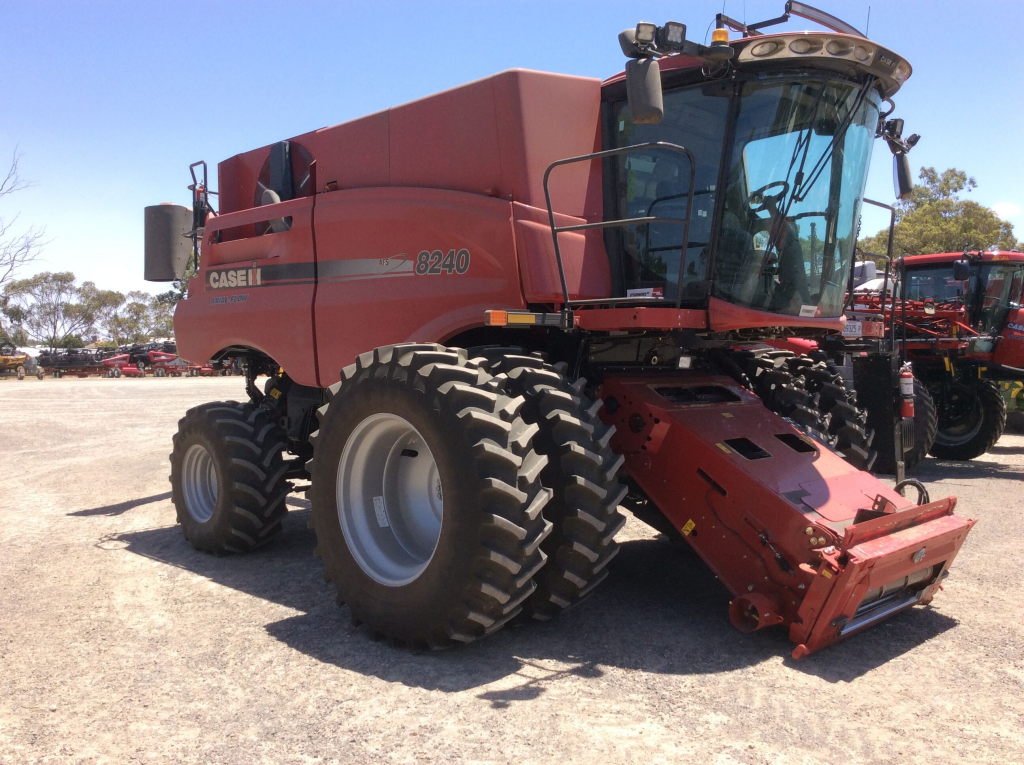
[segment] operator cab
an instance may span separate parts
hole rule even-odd
[[[969,325],[981,335],[1000,335],[1010,312],[1021,308],[1024,298],[1024,253],[994,251],[970,253],[912,256],[905,259],[906,299],[929,302],[937,307],[948,306],[965,306]],[[958,279],[954,269],[962,262],[969,275],[967,279]]]
[[[605,158],[605,220],[647,219],[606,230],[605,241],[611,261],[613,295],[700,308],[711,296],[752,310],[809,318],[841,317],[851,268],[873,137],[884,136],[901,163],[917,137],[902,141],[902,120],[885,122],[893,107],[889,98],[910,75],[910,65],[843,22],[791,1],[783,18],[748,27],[720,14],[711,47],[678,41],[677,24],[622,33],[619,40],[653,40],[644,46],[638,42],[626,74],[611,78],[604,85],[604,149],[625,151]],[[631,66],[651,59],[658,68],[661,101],[637,97],[637,81],[630,82]],[[787,19],[790,13],[818,21],[835,32],[764,35],[759,28]],[[726,25],[745,34],[741,40],[729,41]]]

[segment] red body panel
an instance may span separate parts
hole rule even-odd
[[[581,310],[574,315],[575,326],[590,331],[610,331],[636,329],[706,329],[706,313],[702,310],[649,307],[644,306],[635,308],[616,308],[596,310]]]
[[[1008,314],[1002,337],[997,344],[993,356],[993,362],[998,365],[1020,369],[1024,369],[1024,309],[1011,309]]]
[[[841,332],[846,322],[845,315],[833,318],[821,317],[805,317],[781,314],[753,309],[731,303],[712,297],[709,301],[709,326],[714,331],[726,331],[746,328],[767,327],[809,327],[829,329]]]
[[[271,150],[268,146],[233,157],[219,165],[221,215],[207,222],[200,273],[190,284],[189,297],[178,304],[175,321],[181,357],[194,361],[209,359],[228,346],[250,346],[274,358],[299,384],[330,385],[356,354],[376,346],[413,339],[441,341],[464,329],[482,326],[486,308],[525,308],[525,301],[548,302],[562,298],[542,185],[544,170],[555,160],[600,149],[600,81],[516,69],[354,121],[293,138],[313,157],[315,194],[253,209],[256,182]],[[603,214],[600,163],[567,165],[551,175],[551,196],[561,224],[598,220]],[[570,296],[579,298],[610,297],[610,276],[600,231],[560,238]],[[459,253],[469,252],[469,268],[463,273],[415,274],[415,261],[421,252]],[[290,217],[290,229],[258,235],[256,225]]]
[[[316,235],[319,271],[315,313],[321,385],[331,385],[357,354],[381,345],[412,340],[441,340],[481,323],[487,308],[524,309],[512,231],[510,202],[469,193],[420,189],[364,189],[318,195]],[[416,273],[417,260],[421,252],[468,253],[468,270],[463,274],[438,267],[439,273]]]
[[[312,308],[315,291],[312,221],[314,197],[306,197],[211,218],[207,223],[203,244],[202,266],[197,276],[190,281],[188,298],[178,303],[175,314],[175,325],[179,356],[191,362],[205,362],[224,348],[235,345],[253,347],[268,354],[302,385],[317,385],[317,376],[313,342]],[[291,230],[257,236],[255,224],[281,217],[291,217]],[[214,244],[214,235],[218,230],[250,228],[246,237]],[[292,272],[306,275],[301,279],[293,278]]]

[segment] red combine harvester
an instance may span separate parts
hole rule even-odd
[[[103,359],[102,363],[107,369],[107,378],[113,378],[128,377],[141,378],[145,376],[145,372],[135,364],[131,362],[128,354],[117,354]]]
[[[153,350],[148,352],[150,361],[147,365],[147,369],[152,371],[153,377],[164,377],[171,376],[180,377],[187,368],[189,366],[181,361],[176,354]]]
[[[987,452],[1002,434],[1006,421],[1006,404],[999,384],[1024,379],[1024,253],[993,251],[933,254],[906,257],[899,265],[898,296],[860,295],[855,299],[853,316],[870,332],[884,321],[895,328],[904,357],[912,363],[915,375],[927,389],[937,414],[937,429],[930,453],[944,459],[970,460]]]
[[[291,478],[308,478],[317,552],[354,620],[395,641],[432,648],[476,640],[518,616],[547,619],[585,598],[607,576],[624,505],[652,525],[685,538],[732,592],[731,618],[742,631],[784,624],[802,657],[934,596],[974,522],[954,515],[955,498],[916,504],[869,475],[871,438],[853,394],[820,362],[761,343],[783,335],[838,332],[872,141],[878,132],[894,147],[901,180],[910,181],[900,120],[889,120],[891,98],[911,73],[909,64],[838,19],[793,1],[782,18],[749,27],[719,14],[710,47],[689,42],[683,24],[642,24],[619,35],[627,71],[607,80],[513,70],[367,117],[237,155],[219,164],[219,214],[212,213],[205,163],[193,164],[193,209],[167,204],[146,208],[146,278],[179,279],[194,252],[199,268],[174,316],[178,351],[185,359],[243,358],[250,400],[195,406],[181,419],[171,455],[173,500],[186,537],[199,550],[242,553],[279,532]],[[814,20],[827,32],[764,34],[761,29],[795,14]]]

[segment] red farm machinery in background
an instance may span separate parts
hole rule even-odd
[[[877,294],[855,294],[851,316],[864,334],[876,334],[886,327],[904,359],[912,364],[914,376],[927,392],[927,405],[933,411],[936,422],[928,449],[936,457],[967,461],[987,452],[1004,431],[1007,414],[1000,384],[1024,379],[1024,254],[1017,252],[965,252],[909,256],[898,262],[894,289]]]
[[[233,156],[219,164],[217,213],[203,163],[192,165],[192,208],[168,204],[146,207],[146,278],[179,279],[194,256],[198,270],[175,314],[176,339],[184,359],[241,359],[249,400],[214,402],[187,411],[173,440],[172,497],[186,538],[199,550],[243,553],[278,534],[294,480],[308,480],[318,555],[354,620],[397,642],[436,648],[481,638],[515,618],[548,619],[587,597],[608,574],[625,508],[654,526],[686,540],[731,591],[731,620],[742,630],[784,625],[801,657],[935,596],[973,522],[953,514],[955,498],[912,501],[870,475],[873,436],[855,395],[821,356],[781,350],[765,342],[800,335],[818,338],[839,333],[872,140],[880,134],[892,149],[904,193],[910,180],[901,120],[890,119],[892,97],[910,75],[910,64],[844,22],[793,1],[781,19],[748,26],[720,14],[709,47],[688,41],[684,24],[641,24],[619,35],[627,70],[605,81],[516,69],[379,113]],[[767,34],[762,29],[795,15],[814,20],[826,31]]]

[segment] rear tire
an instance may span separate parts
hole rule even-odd
[[[811,355],[797,355],[787,351],[779,350],[748,358],[745,363],[741,362],[756,394],[760,397],[768,409],[791,420],[799,429],[837,451],[845,460],[860,470],[871,471],[877,454],[871,447],[875,432],[867,427],[867,413],[856,406],[856,392],[847,389],[841,376],[831,363]]]
[[[939,413],[938,432],[930,453],[937,458],[961,461],[971,460],[989,451],[1002,434],[1006,424],[1006,403],[996,383],[992,380],[978,379],[955,382],[956,389],[953,394],[960,401],[966,400],[967,411],[960,413],[955,421],[950,418],[950,402],[941,408]]]
[[[285,499],[292,486],[284,478],[287,467],[283,460],[285,437],[272,414],[251,404],[229,401],[206,404],[190,409],[180,421],[171,456],[172,500],[185,537],[198,550],[217,554],[245,552],[265,544],[278,533],[287,510]]]
[[[603,424],[597,415],[603,402],[590,400],[583,391],[585,380],[570,384],[557,367],[549,364],[538,354],[527,354],[520,349],[490,346],[469,350],[470,355],[482,357],[490,372],[506,377],[506,389],[510,394],[526,397],[522,413],[527,423],[539,425],[534,447],[549,460],[541,476],[542,483],[554,493],[543,513],[555,528],[542,547],[548,556],[548,563],[537,578],[539,588],[524,604],[524,614],[539,620],[548,620],[586,598],[608,575],[607,565],[619,550],[614,538],[627,520],[617,511],[627,489],[615,478],[625,459],[612,451],[608,443],[616,428]]]
[[[904,469],[909,470],[916,466],[927,455],[935,440],[938,426],[938,420],[935,405],[927,388],[916,376],[914,382],[915,403],[914,408],[914,444],[910,451],[905,451],[903,455]],[[891,396],[888,400],[874,403],[865,400],[868,412],[868,423],[875,431],[876,435],[873,444],[878,453],[874,468],[875,472],[892,475],[896,473],[895,441],[890,434],[901,420],[896,414],[898,403],[894,404]]]
[[[348,604],[354,623],[366,623],[373,633],[410,645],[437,648],[473,641],[495,631],[522,612],[522,603],[537,589],[533,579],[547,559],[540,545],[552,529],[541,513],[551,494],[539,481],[547,460],[531,448],[538,429],[519,416],[524,399],[506,396],[492,376],[462,350],[431,344],[385,346],[359,356],[356,363],[342,370],[342,382],[330,387],[331,402],[318,410],[320,429],[310,437],[315,453],[307,466],[311,476],[312,524],[317,536],[317,555],[323,559],[326,578],[337,586],[338,602]],[[432,461],[429,486],[418,492],[400,477],[418,472],[416,464],[405,467],[401,460],[423,460],[422,443]],[[391,427],[399,436],[382,436]]]
[[[16,370],[16,375],[18,380],[23,380],[25,377],[25,369],[23,365],[19,365]]]

